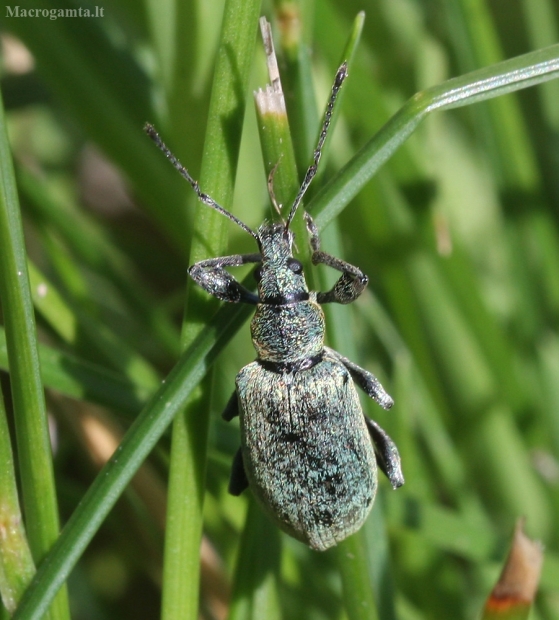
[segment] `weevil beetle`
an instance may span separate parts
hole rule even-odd
[[[372,506],[377,488],[377,463],[396,489],[404,483],[398,451],[394,443],[381,427],[362,412],[354,382],[382,407],[388,410],[394,403],[374,375],[324,345],[325,325],[321,304],[334,302],[344,304],[354,302],[367,286],[368,278],[360,269],[321,251],[318,232],[309,214],[304,214],[312,251],[312,263],[330,266],[342,273],[331,290],[324,292],[308,291],[301,263],[292,255],[293,235],[290,224],[317,169],[337,95],[347,74],[347,64],[343,63],[336,74],[313,161],[306,174],[285,223],[264,223],[255,232],[201,191],[197,183],[164,144],[152,126],[146,124],[146,131],[191,186],[201,201],[232,220],[256,240],[259,253],[212,258],[198,262],[189,268],[189,275],[207,292],[223,301],[255,304],[256,310],[250,326],[257,359],[243,368],[236,377],[236,388],[223,414],[225,421],[240,416],[241,445],[233,461],[229,490],[235,496],[250,487],[263,508],[283,530],[317,550],[325,550],[360,529]],[[252,293],[233,278],[224,268],[256,263],[257,294]]]

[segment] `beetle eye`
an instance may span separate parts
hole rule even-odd
[[[254,278],[257,283],[259,283],[262,277],[262,266],[260,265],[254,270],[253,274]]]
[[[289,258],[291,259],[288,259],[288,266],[291,271],[296,274],[301,274],[303,271],[303,267],[301,263],[301,262],[296,259],[293,258]]]

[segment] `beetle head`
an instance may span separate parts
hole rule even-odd
[[[304,277],[302,264],[292,256],[293,234],[284,224],[272,224],[264,223],[258,230],[259,245],[262,261],[255,273],[255,277],[258,283],[259,296],[262,303],[279,304],[291,303],[308,299],[308,288]]]

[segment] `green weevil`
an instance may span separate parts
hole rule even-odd
[[[394,403],[376,377],[325,345],[325,322],[321,304],[333,302],[347,304],[358,298],[368,284],[368,278],[360,269],[321,251],[318,231],[309,215],[305,213],[314,265],[324,264],[342,273],[331,290],[324,292],[309,291],[304,277],[302,264],[292,255],[293,235],[290,224],[317,169],[337,95],[347,74],[347,64],[343,63],[336,74],[312,164],[308,169],[285,223],[264,223],[255,232],[201,191],[198,184],[168,149],[151,125],[146,125],[146,131],[191,186],[201,201],[232,220],[256,240],[259,253],[212,258],[198,262],[189,268],[189,275],[207,292],[223,301],[255,304],[256,310],[250,326],[257,359],[243,368],[236,377],[236,388],[223,414],[225,421],[240,417],[241,445],[233,461],[229,491],[237,496],[249,486],[263,508],[282,530],[316,550],[326,550],[360,529],[372,506],[377,488],[377,463],[396,489],[404,483],[398,450],[386,432],[362,412],[354,382],[382,407],[388,410]],[[224,268],[256,263],[257,295],[242,286]]]

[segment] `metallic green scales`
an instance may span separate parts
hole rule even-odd
[[[292,236],[290,232],[284,235],[285,230],[283,225],[262,225],[258,231],[263,250],[261,255],[262,263],[258,270],[259,288],[259,299],[265,303],[258,303],[251,325],[252,340],[259,360],[287,364],[318,355],[323,350],[325,325],[323,310],[316,301],[316,294],[309,292],[300,263],[292,258]],[[293,303],[274,304],[269,301],[279,299],[295,299]],[[308,301],[300,298],[305,296],[309,297]]]
[[[376,461],[374,451],[354,385],[348,371],[327,348],[321,362],[306,370],[280,373],[266,370],[257,360],[243,368],[238,375],[236,381],[240,412],[243,462],[250,486],[262,507],[281,529],[317,550],[325,550],[360,529],[372,506],[377,486]]]
[[[262,507],[284,531],[317,550],[324,550],[336,544],[360,528],[372,508],[377,486],[377,463],[395,489],[404,483],[397,447],[385,431],[362,412],[354,382],[383,408],[389,409],[394,403],[374,375],[324,345],[325,325],[321,305],[327,303],[347,304],[355,301],[367,286],[368,278],[359,268],[321,251],[318,231],[309,215],[305,214],[314,265],[324,264],[342,273],[330,291],[309,292],[301,263],[293,257],[293,235],[290,224],[317,169],[336,97],[347,74],[346,62],[338,69],[313,160],[284,224],[263,224],[256,233],[201,191],[197,183],[167,148],[151,126],[146,126],[147,132],[192,187],[201,201],[229,218],[254,238],[258,246],[258,253],[205,259],[190,267],[189,274],[207,292],[226,302],[256,304],[256,311],[251,324],[251,335],[258,359],[242,369],[236,377],[236,388],[223,414],[226,421],[240,415],[241,447],[234,458],[229,486],[231,494],[238,495],[249,486]],[[254,273],[258,286],[257,295],[243,287],[225,268],[257,263]]]
[[[259,304],[251,324],[251,331],[253,343],[259,360],[289,364],[321,354],[323,346],[324,326],[324,317],[322,309],[316,302],[306,301],[290,305],[280,305]]]

